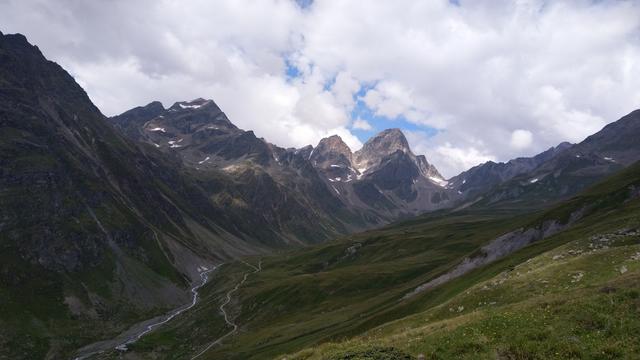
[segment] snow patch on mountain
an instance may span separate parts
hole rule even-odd
[[[427,177],[433,182],[442,187],[446,187],[448,185],[448,181],[444,180],[444,179],[432,176]]]

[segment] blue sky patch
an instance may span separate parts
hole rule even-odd
[[[399,116],[395,118],[389,118],[385,116],[379,116],[370,108],[366,104],[362,99],[368,91],[376,87],[377,82],[363,83],[358,91],[354,95],[355,105],[349,117],[353,121],[360,119],[365,120],[373,129],[367,130],[351,128],[351,132],[362,142],[366,142],[369,138],[381,131],[390,128],[399,128],[403,130],[414,132],[424,132],[428,137],[434,136],[439,132],[436,128],[425,125],[419,125],[409,121],[403,116]],[[285,56],[284,58],[285,64],[285,74],[287,81],[291,81],[302,76],[302,72]],[[335,76],[324,83],[323,87],[324,91],[330,91],[336,80]]]
[[[289,81],[298,77],[301,75],[301,71],[287,59],[285,57],[285,73],[287,80],[288,81]]]
[[[362,100],[358,99],[354,108],[350,115],[352,120],[361,119],[366,121],[370,124],[372,128],[371,130],[351,129],[351,132],[363,143],[367,141],[370,137],[383,130],[390,128],[399,128],[402,130],[416,132],[420,131],[426,134],[430,137],[434,136],[439,132],[436,128],[424,125],[418,125],[409,121],[403,116],[399,116],[393,119],[383,116],[376,115],[373,110],[368,107]]]
[[[305,9],[311,6],[312,5],[314,0],[295,0],[298,5],[300,8]]]

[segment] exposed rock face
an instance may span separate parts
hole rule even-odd
[[[361,229],[391,221],[399,217],[452,205],[458,195],[446,187],[446,183],[435,167],[427,162],[426,157],[413,155],[405,137],[399,129],[385,130],[367,142],[362,149],[354,154],[339,136],[335,135],[321,140],[316,148],[309,146],[299,149],[284,149],[258,138],[250,131],[244,131],[234,126],[212,100],[197,99],[189,102],[178,102],[166,110],[157,112],[156,102],[112,118],[113,123],[131,138],[144,142],[172,156],[179,156],[185,165],[209,178],[220,171],[230,178],[228,182],[241,194],[240,199],[225,194],[228,209],[245,218],[252,215],[247,211],[254,211],[259,218],[270,213],[269,219],[278,225],[277,231],[283,234],[293,234],[288,241],[298,241],[300,228],[304,228],[304,224],[317,224],[319,216],[327,231],[305,231],[307,241],[318,241],[333,234]],[[267,180],[273,184],[264,195],[257,196],[252,186],[266,184]],[[222,190],[208,187],[216,198]],[[236,207],[231,204],[242,204],[242,212]],[[297,223],[297,231],[290,227]],[[130,129],[137,126],[137,132]]]
[[[636,110],[617,121],[609,124],[597,133],[589,137],[582,142],[572,146],[561,144],[559,150],[546,155],[546,159],[533,169],[519,174],[495,187],[481,196],[482,200],[478,202],[478,206],[520,206],[525,203],[528,207],[537,206],[544,206],[567,198],[584,190],[605,177],[623,169],[633,163],[640,160],[640,127],[640,110]]]
[[[547,220],[533,227],[521,228],[502,235],[491,241],[480,249],[480,255],[465,257],[462,262],[449,271],[417,287],[412,291],[404,296],[404,299],[410,298],[420,293],[436,287],[464,275],[469,272],[482,266],[489,264],[507,256],[533,243],[554,235],[568,228],[581,219],[585,213],[586,208],[582,208],[573,212],[564,224],[554,219]]]
[[[359,171],[363,173],[371,167],[378,165],[381,159],[398,151],[405,153],[411,153],[408,142],[400,129],[394,128],[385,130],[373,137],[364,144],[363,148],[356,152],[355,157],[359,170]]]
[[[115,121],[114,125],[122,130],[127,136],[137,140],[141,138],[139,130],[144,124],[136,121],[137,120],[147,118],[155,118],[165,111],[163,105],[159,102],[155,101],[145,106],[137,107],[123,114]]]
[[[342,181],[349,182],[355,180],[359,174],[353,167],[353,155],[350,148],[346,145],[338,135],[334,135],[327,138],[321,139],[317,147],[313,151],[310,156],[310,160],[313,166],[317,169],[331,182]]]
[[[463,193],[465,197],[472,198],[488,191],[498,185],[515,177],[532,171],[542,164],[551,159],[572,146],[570,143],[564,142],[541,153],[533,157],[523,157],[510,160],[504,163],[497,163],[490,161],[467,170],[449,180],[451,187]]]
[[[428,178],[438,179],[437,184],[442,184],[444,179],[433,165],[429,164],[424,155],[415,156],[411,150],[405,136],[400,129],[395,128],[385,130],[375,136],[365,143],[362,149],[356,152],[354,156],[356,165],[360,172],[364,174],[368,170],[372,169],[381,164],[382,160],[390,156],[399,152],[405,154],[415,164],[418,169],[419,173]]]
[[[314,166],[324,168],[333,165],[338,165],[351,166],[353,162],[353,156],[350,149],[342,140],[338,135],[334,135],[327,138],[322,139],[314,150],[310,158]]]
[[[146,143],[172,157],[178,157],[184,165],[200,179],[202,187],[218,206],[224,207],[228,216],[238,219],[235,226],[244,224],[248,227],[242,230],[243,236],[258,239],[270,247],[280,247],[284,245],[319,242],[334,236],[370,226],[359,214],[350,212],[327,188],[309,161],[312,147],[300,150],[280,148],[256,137],[254,133],[237,128],[212,100],[198,99],[192,101],[178,102],[160,113],[139,112],[134,109],[112,118],[112,122],[123,130],[137,123],[138,133],[130,137]]]
[[[439,184],[443,184],[444,177],[442,176],[434,165],[429,163],[424,155],[417,155],[416,158],[416,162],[421,173],[425,176],[435,181]]]
[[[447,183],[434,166],[428,163],[424,155],[417,156],[413,154],[403,133],[398,129],[387,129],[378,134],[365,143],[363,148],[352,154],[348,146],[337,136],[322,139],[311,155],[312,163],[324,177],[337,196],[350,207],[365,209],[376,213],[385,218],[391,218],[449,206],[460,196],[447,187]]]

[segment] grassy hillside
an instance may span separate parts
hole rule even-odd
[[[474,273],[458,282],[467,284],[466,289],[441,304],[370,330],[362,335],[344,342],[330,343],[310,348],[286,357],[290,359],[412,358],[422,354],[428,359],[493,358],[515,359],[584,358],[604,359],[640,357],[640,344],[637,339],[640,326],[640,205],[637,195],[640,167],[636,165],[565,204],[548,212],[544,216],[561,216],[579,206],[591,205],[591,215],[571,229],[521,250],[510,257],[486,267],[478,272],[498,272],[494,277],[473,283]],[[449,283],[442,288],[457,286]]]
[[[396,311],[412,313],[411,307],[400,302],[401,298],[414,287],[448,269],[460,259],[476,250],[483,243],[514,227],[523,226],[524,222],[510,214],[495,214],[476,212],[452,215],[434,214],[376,231],[359,234],[324,245],[263,258],[261,273],[250,275],[247,281],[234,296],[231,308],[241,329],[238,334],[224,341],[223,346],[213,348],[203,358],[266,358],[313,344],[319,341],[353,335],[397,317]],[[203,301],[196,309],[147,337],[133,347],[137,354],[151,358],[161,349],[168,358],[176,358],[196,352],[221,333],[218,307],[224,299],[224,295],[243,274],[252,270],[246,264],[238,262],[224,265],[213,276],[209,284],[202,290]],[[255,264],[256,258],[246,260]],[[212,317],[210,322],[202,317]]]
[[[400,353],[415,356],[422,354],[428,359],[495,358],[515,359],[620,358],[639,358],[640,350],[637,335],[640,329],[640,232],[616,231],[590,236],[577,236],[576,240],[530,259],[525,262],[486,281],[482,281],[444,303],[433,308],[371,330],[364,335],[343,343],[328,344],[305,350],[286,358],[295,359],[343,359],[358,353],[365,354],[391,347]],[[637,213],[627,220],[638,222]],[[613,230],[623,223],[611,223]]]
[[[201,358],[262,359],[293,352],[295,358],[357,358],[363,354],[377,354],[373,358],[423,354],[437,358],[459,358],[475,346],[486,358],[505,353],[505,358],[543,358],[551,356],[566,357],[572,338],[556,339],[546,330],[558,325],[558,333],[576,329],[580,354],[594,354],[605,349],[609,341],[627,341],[632,338],[624,332],[637,325],[634,320],[623,320],[634,308],[635,261],[638,239],[636,232],[619,232],[639,225],[640,211],[637,193],[640,183],[640,165],[635,165],[575,198],[545,212],[523,213],[469,210],[452,213],[435,213],[378,230],[359,234],[320,246],[263,258],[263,271],[252,275],[234,296],[230,308],[241,330],[210,350]],[[160,350],[165,358],[179,358],[196,353],[225,332],[215,317],[226,292],[250,268],[241,262],[223,266],[203,292],[204,301],[196,310],[146,338],[134,347],[135,356],[152,359]],[[514,229],[532,228],[553,220],[565,224],[577,211],[583,216],[568,229],[539,241],[510,255],[408,299],[404,297],[418,286],[452,269],[466,257],[482,256],[479,247]],[[589,322],[591,313],[597,323],[580,330],[581,322]],[[554,315],[538,319],[541,309]],[[613,308],[602,307],[613,300]],[[382,344],[396,349],[378,348]],[[632,345],[623,351],[635,351]],[[518,328],[518,338],[511,335]]]

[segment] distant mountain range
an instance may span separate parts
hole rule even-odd
[[[187,167],[197,172],[199,177],[227,177],[229,183],[235,183],[240,194],[229,205],[240,204],[261,214],[269,213],[273,221],[286,227],[292,224],[292,214],[325,218],[335,230],[328,230],[327,234],[344,233],[357,228],[362,229],[426,211],[450,206],[457,197],[455,192],[445,187],[446,182],[434,167],[424,157],[413,154],[403,133],[398,129],[385,130],[369,140],[362,149],[353,153],[337,134],[321,140],[317,147],[308,146],[301,149],[284,149],[255,136],[253,132],[237,129],[212,100],[197,99],[192,101],[176,103],[167,109],[157,102],[133,109],[110,119],[130,139],[143,142],[171,155],[178,155]],[[267,181],[275,187],[259,198],[254,195],[256,186]],[[213,196],[220,196],[222,188],[206,187]],[[289,241],[310,242],[303,237],[294,238]],[[295,234],[294,229],[279,229],[283,233]],[[283,214],[285,208],[294,211],[290,214]],[[288,205],[283,202],[284,198],[288,199]]]
[[[400,129],[383,130],[354,152],[336,135],[321,140],[316,147],[282,148],[235,126],[212,100],[199,99],[175,103],[167,109],[157,101],[108,119],[93,105],[85,92],[63,68],[47,59],[21,35],[0,35],[0,293],[4,302],[0,308],[0,345],[11,342],[10,358],[63,357],[86,343],[123,331],[129,325],[185,303],[190,298],[189,284],[200,279],[198,270],[249,255],[266,254],[317,243],[431,211],[472,207],[538,209],[568,198],[601,179],[640,160],[640,111],[635,111],[578,144],[563,143],[532,158],[520,158],[504,163],[484,163],[446,181],[424,155],[414,155]]]
[[[532,158],[521,158],[498,164],[490,162],[475,167],[451,179],[453,186],[468,195],[467,199],[476,202],[476,206],[534,208],[544,207],[577,194],[602,179],[640,160],[640,110],[636,110],[617,121],[609,124],[597,133],[574,145],[563,143]]]
[[[368,140],[362,148],[354,152],[336,135],[322,139],[315,148],[311,145],[298,149],[284,149],[258,138],[250,131],[241,130],[234,126],[212,100],[197,99],[189,102],[179,102],[165,110],[158,101],[136,108],[109,119],[129,138],[149,144],[169,154],[178,154],[186,165],[205,175],[221,171],[230,174],[246,173],[247,169],[258,171],[284,187],[282,191],[301,190],[290,196],[305,204],[308,211],[327,200],[324,194],[310,192],[300,184],[311,182],[318,185],[322,182],[337,206],[349,213],[349,220],[340,223],[347,232],[355,228],[361,229],[429,211],[478,203],[484,206],[523,206],[539,208],[572,196],[595,182],[640,159],[640,146],[635,138],[640,132],[638,110],[615,122],[578,144],[562,143],[532,157],[517,158],[504,163],[486,162],[445,180],[424,155],[414,156],[401,129],[386,129]],[[316,170],[304,172],[294,169],[307,162]],[[330,218],[332,209],[325,209],[325,217]],[[253,208],[260,209],[260,204],[252,204]],[[324,210],[313,209],[316,214]]]

